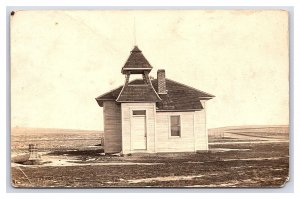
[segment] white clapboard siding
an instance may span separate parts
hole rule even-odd
[[[156,152],[192,152],[200,150],[207,150],[207,140],[205,137],[205,113],[202,109],[202,111],[180,112],[157,112],[156,115]],[[170,115],[179,115],[181,120],[181,137],[175,137],[171,136],[170,131],[171,124],[170,123]]]
[[[145,152],[149,153],[160,152],[191,152],[204,150],[208,150],[208,140],[206,126],[206,122],[205,109],[200,111],[180,112],[156,112],[156,108],[155,103],[123,103],[119,105],[112,101],[104,102],[104,128],[105,132],[104,136],[105,140],[105,152],[110,153],[123,152],[124,154]],[[145,123],[145,130],[146,138],[138,140],[138,135],[133,134],[134,129],[143,126],[142,121],[136,122],[132,113],[133,110],[146,110]],[[170,115],[180,115],[181,129],[181,137],[172,137],[170,133]],[[140,146],[146,141],[146,146],[144,147]],[[141,125],[132,125],[137,122]],[[143,116],[139,118],[142,120]]]
[[[208,140],[206,127],[206,123],[205,109],[203,109],[203,110],[195,112],[195,131],[194,129],[195,135],[195,150],[198,151],[203,151],[208,150]]]
[[[131,153],[146,152],[152,153],[155,152],[155,116],[156,110],[155,103],[122,103],[121,105],[122,119],[122,152],[125,154]],[[131,137],[133,136],[131,132],[132,130],[132,111],[135,110],[146,110],[146,143],[146,149],[144,150],[138,150],[134,149],[134,145],[132,142],[134,139]]]
[[[111,101],[105,101],[103,102],[104,122],[104,152],[107,153],[116,153],[121,152],[122,148],[122,139],[121,118],[121,106],[116,103],[117,102]]]
[[[204,109],[200,111],[196,111],[195,114],[197,123],[196,124],[199,129],[198,129],[195,131],[199,133],[196,135],[200,136],[196,139],[196,150],[199,151],[204,151],[209,149],[208,146],[208,137],[206,116],[207,108],[207,103],[206,105],[207,100],[200,100],[202,105]]]

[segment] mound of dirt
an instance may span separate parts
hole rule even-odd
[[[29,160],[30,154],[29,156],[29,152],[28,154],[23,154],[12,157],[11,162],[14,163],[25,165],[40,165],[44,164],[51,163],[51,161],[44,161],[41,159],[39,159]]]
[[[22,164],[27,161],[28,161],[29,157],[29,153],[25,154],[23,154],[12,157],[11,160],[12,163],[17,163]]]

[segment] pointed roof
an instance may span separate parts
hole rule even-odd
[[[139,46],[134,46],[133,50],[130,52],[143,52],[137,47]]]
[[[125,64],[122,68],[121,72],[124,74],[126,71],[130,71],[133,74],[137,73],[138,74],[142,74],[145,70],[147,71],[151,71],[152,67],[142,53],[142,51],[136,46],[134,46],[133,50],[132,50],[130,55]]]

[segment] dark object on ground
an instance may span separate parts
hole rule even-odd
[[[100,153],[104,153],[104,149],[98,149],[94,150],[70,150],[54,151],[47,154],[50,155],[59,155],[76,156],[96,156],[98,157]]]

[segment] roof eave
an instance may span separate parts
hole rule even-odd
[[[95,99],[96,101],[100,107],[103,107],[103,101],[96,98]]]
[[[105,96],[105,95],[114,91],[124,86],[122,85],[114,89],[112,89],[102,94],[95,98],[96,100],[98,100],[96,99],[101,100],[101,97]]]
[[[203,108],[201,109],[179,109],[175,110],[161,109],[157,109],[156,112],[188,112],[199,111],[203,110]]]
[[[200,100],[210,100],[214,98],[215,96],[211,97],[199,97]]]
[[[117,102],[122,103],[154,103],[159,102],[162,100],[156,101],[158,100],[153,101],[155,100],[151,101],[136,101],[138,100],[134,101],[135,100],[131,101],[117,100],[116,99]]]
[[[115,101],[115,99],[101,99],[95,98],[95,99],[100,107],[103,107],[103,102],[106,101]]]
[[[138,74],[142,71],[151,71],[152,70],[152,66],[149,67],[151,68],[124,68],[124,67],[121,69],[121,73],[124,74],[125,74],[126,71],[130,71],[130,74],[135,74],[135,71],[139,73],[136,74]]]

